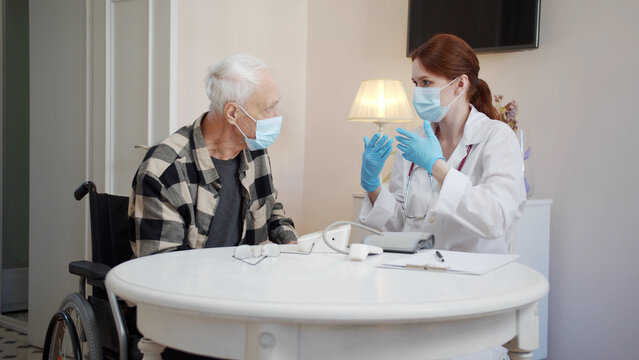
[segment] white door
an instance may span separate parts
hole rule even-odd
[[[29,342],[37,346],[42,346],[48,320],[66,294],[77,289],[79,280],[67,272],[67,265],[71,260],[90,259],[87,199],[77,202],[72,197],[73,190],[85,180],[92,179],[100,192],[128,195],[134,173],[144,153],[132,147],[137,144],[150,145],[169,135],[174,100],[171,91],[174,71],[175,29],[175,5],[173,0],[30,0],[30,98],[31,102],[30,189],[29,291]]]

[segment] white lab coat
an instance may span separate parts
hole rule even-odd
[[[522,214],[526,198],[522,168],[523,160],[517,138],[511,128],[502,122],[490,119],[471,105],[471,111],[466,122],[462,139],[447,161],[450,169],[442,185],[433,178],[435,192],[430,210],[426,211],[431,201],[430,181],[427,170],[414,166],[407,210],[409,215],[427,215],[421,219],[408,219],[404,214],[403,207],[411,163],[403,158],[399,150],[396,154],[388,190],[383,186],[374,206],[366,195],[360,213],[360,220],[363,224],[386,231],[406,231],[429,232],[435,235],[435,249],[488,253],[507,253],[516,224]],[[460,171],[457,170],[467,151],[468,145],[473,145]],[[412,131],[425,137],[425,130],[421,126]]]
[[[406,231],[429,232],[435,235],[435,248],[447,250],[487,253],[507,253],[516,224],[523,213],[526,196],[523,174],[523,158],[517,138],[511,128],[502,122],[490,119],[471,105],[471,111],[465,125],[462,139],[447,161],[450,168],[442,186],[433,178],[435,193],[432,197],[429,177],[426,169],[413,169],[407,212],[411,216],[427,215],[421,219],[408,219],[404,214],[403,208],[411,163],[403,158],[400,151],[396,152],[389,188],[382,187],[374,206],[366,195],[360,213],[360,222],[383,231]],[[477,353],[455,358],[454,360],[495,360],[508,359],[506,349],[500,346]],[[412,131],[425,137],[425,130],[421,126]],[[458,172],[459,165],[466,156],[463,166]],[[471,145],[471,149],[467,156],[467,148]]]

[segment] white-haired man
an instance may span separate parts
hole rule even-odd
[[[209,247],[232,246],[240,244],[258,244],[267,240],[277,243],[288,243],[297,239],[292,220],[286,216],[282,204],[277,201],[277,192],[273,184],[269,157],[266,149],[278,136],[282,120],[277,108],[280,98],[278,86],[265,64],[260,60],[248,55],[235,55],[226,58],[210,69],[206,82],[206,91],[211,103],[209,111],[198,117],[193,124],[184,127],[148,151],[133,180],[129,209],[133,253],[139,257],[162,252]]]

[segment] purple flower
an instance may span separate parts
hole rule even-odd
[[[500,120],[510,126],[513,130],[517,130],[517,122],[516,118],[518,114],[518,105],[514,99],[506,104],[505,106],[501,107],[501,100],[503,100],[503,95],[494,95],[494,100],[497,104],[496,108],[497,108],[500,116],[499,120]]]

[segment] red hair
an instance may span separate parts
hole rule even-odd
[[[485,114],[492,119],[499,119],[499,114],[496,108],[492,104],[492,95],[488,84],[483,80],[479,79],[478,74],[480,69],[479,62],[475,53],[471,47],[462,39],[452,34],[439,34],[434,36],[424,43],[410,54],[412,61],[418,60],[424,69],[436,75],[444,77],[452,80],[462,75],[466,75],[469,80],[469,89],[466,96],[470,103],[478,110]]]

